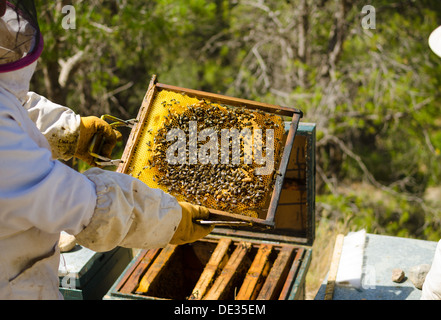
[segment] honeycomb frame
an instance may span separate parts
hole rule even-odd
[[[152,188],[159,188],[174,195],[180,201],[185,201],[206,206],[210,212],[210,220],[231,221],[246,221],[252,226],[268,228],[274,227],[274,219],[288,161],[299,121],[303,113],[297,109],[278,106],[206,92],[162,84],[157,82],[156,76],[153,76],[137,117],[138,123],[131,132],[119,166],[117,171],[131,175],[143,181]],[[275,138],[279,141],[284,140],[279,148],[276,144],[275,151],[276,160],[270,183],[266,181],[266,190],[265,195],[256,205],[253,209],[247,211],[242,208],[240,213],[235,212],[229,205],[225,207],[218,207],[204,203],[196,203],[194,198],[190,199],[183,195],[170,192],[156,181],[160,176],[154,173],[151,161],[156,151],[152,147],[154,139],[165,120],[170,114],[170,109],[181,115],[188,110],[188,106],[198,106],[205,101],[212,106],[219,108],[228,108],[246,110],[257,115],[261,112],[273,119],[272,123],[281,124],[281,130],[285,130],[281,116],[292,117],[288,133],[283,132],[284,136],[280,137],[280,131],[275,130]],[[158,107],[159,100],[164,108]],[[170,98],[164,99],[164,94]]]

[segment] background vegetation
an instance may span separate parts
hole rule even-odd
[[[333,230],[357,230],[363,228],[370,232],[438,241],[441,237],[441,193],[439,189],[441,174],[441,122],[440,109],[441,59],[430,51],[427,42],[430,32],[441,24],[441,4],[439,0],[374,1],[348,0],[199,0],[177,1],[94,0],[73,2],[76,13],[76,29],[63,30],[62,21],[66,14],[61,11],[67,1],[38,2],[40,24],[45,40],[45,49],[32,84],[32,89],[59,103],[67,105],[82,115],[109,113],[124,118],[135,118],[152,74],[158,74],[160,82],[299,108],[305,112],[303,121],[317,123],[317,211],[318,239],[329,237]],[[363,18],[362,7],[368,4],[375,8],[375,29],[364,29],[361,24]]]

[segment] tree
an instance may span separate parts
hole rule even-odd
[[[63,7],[68,2],[38,3],[40,24],[47,45],[31,87],[56,102],[68,105],[81,114],[111,114],[124,118],[136,116],[151,75],[158,74],[161,82],[298,108],[305,112],[304,121],[316,122],[318,130],[317,152],[318,216],[331,214],[338,219],[350,219],[371,231],[431,238],[440,237],[441,212],[423,197],[428,186],[438,186],[441,174],[440,159],[441,142],[439,85],[441,81],[441,60],[428,50],[427,39],[430,33],[441,21],[441,3],[435,0],[411,1],[393,1],[375,0],[369,4],[375,9],[375,29],[363,28],[362,22],[369,12],[362,10],[367,2],[359,0],[284,0],[238,0],[182,1],[160,0],[144,2],[130,0],[118,1],[94,1],[75,2],[76,29],[62,29]],[[376,198],[367,197],[366,192],[378,194]]]

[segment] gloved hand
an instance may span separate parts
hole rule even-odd
[[[80,129],[78,142],[77,149],[74,156],[84,161],[92,166],[96,166],[95,160],[96,159],[89,154],[89,148],[93,138],[96,133],[101,137],[101,139],[105,139],[100,154],[105,157],[110,158],[112,151],[115,146],[117,141],[121,140],[121,133],[114,129],[104,120],[94,116],[90,116],[88,117],[81,117]]]
[[[193,205],[189,203],[185,202],[179,202],[182,209],[182,217],[179,225],[175,233],[169,243],[179,245],[192,242],[202,238],[208,234],[213,230],[214,226],[205,226],[194,223],[195,220],[200,219],[205,219],[209,217],[209,212],[207,208],[201,206]]]
[[[76,238],[72,235],[68,234],[64,232],[61,232],[60,235],[58,245],[59,248],[62,253],[71,251],[76,245]]]

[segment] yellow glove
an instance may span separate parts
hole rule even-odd
[[[97,166],[94,160],[96,159],[89,154],[89,148],[95,134],[98,134],[98,140],[105,139],[100,154],[105,157],[110,158],[112,151],[116,144],[121,138],[121,133],[114,129],[104,120],[94,116],[87,117],[81,117],[79,137],[77,148],[74,156],[80,159],[92,166]]]
[[[189,203],[185,202],[179,202],[182,209],[182,217],[179,225],[175,233],[170,241],[171,244],[179,245],[187,243],[193,242],[204,237],[212,231],[214,227],[212,226],[203,226],[193,222],[198,219],[205,219],[209,217],[209,212],[207,208],[201,206],[193,205]]]

